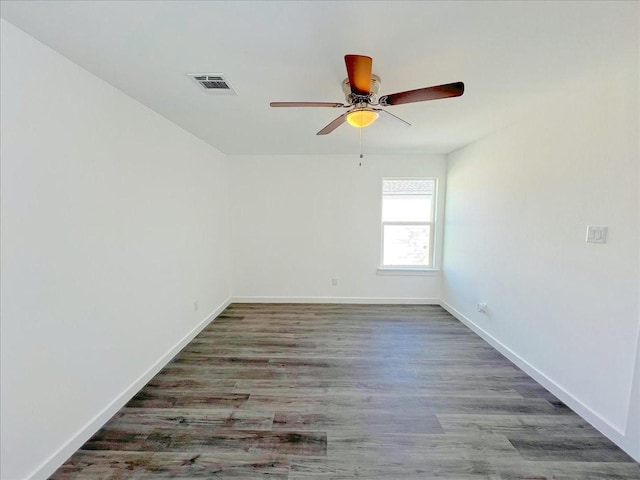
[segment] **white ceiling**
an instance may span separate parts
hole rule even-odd
[[[547,97],[574,87],[595,76],[604,77],[638,58],[638,2],[587,2],[379,1],[94,1],[1,1],[0,16],[226,154],[330,154],[359,152],[359,131],[345,124],[326,137],[314,134],[343,111],[334,109],[270,109],[269,101],[344,101],[340,83],[346,76],[343,57],[347,52],[373,56],[373,71],[382,78],[381,94],[464,80],[467,89],[463,97],[389,107],[389,111],[414,124],[410,128],[380,120],[363,131],[365,153],[448,153],[508,124]],[[224,73],[239,95],[225,96],[205,94],[186,73]]]

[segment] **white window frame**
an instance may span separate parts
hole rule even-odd
[[[436,250],[435,245],[437,220],[436,222],[438,190],[438,177],[382,177],[380,185],[381,198],[380,205],[380,254],[378,272],[376,273],[383,275],[427,275],[439,272],[434,266],[435,262],[435,254]],[[433,181],[434,185],[431,201],[431,221],[384,221],[382,217],[383,212],[384,194],[384,181],[395,181],[400,181],[404,180],[411,181]],[[392,225],[409,226],[413,225],[430,227],[429,249],[428,256],[429,264],[425,266],[403,265],[384,265],[384,229],[386,225]]]

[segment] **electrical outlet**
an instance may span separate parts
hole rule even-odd
[[[194,311],[197,311],[199,308],[199,304],[198,300],[195,300],[193,303],[193,307]]]
[[[337,286],[338,284],[338,279],[336,278],[332,278],[331,281],[332,286]]]
[[[488,308],[486,303],[482,302],[477,304],[477,311],[484,314],[488,314],[487,313]]]

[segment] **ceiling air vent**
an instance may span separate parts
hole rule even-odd
[[[206,92],[209,93],[227,95],[237,95],[237,94],[223,74],[186,74],[191,78]]]

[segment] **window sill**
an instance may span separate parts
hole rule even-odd
[[[440,276],[440,269],[432,268],[413,268],[391,267],[377,267],[377,275],[404,276]]]

